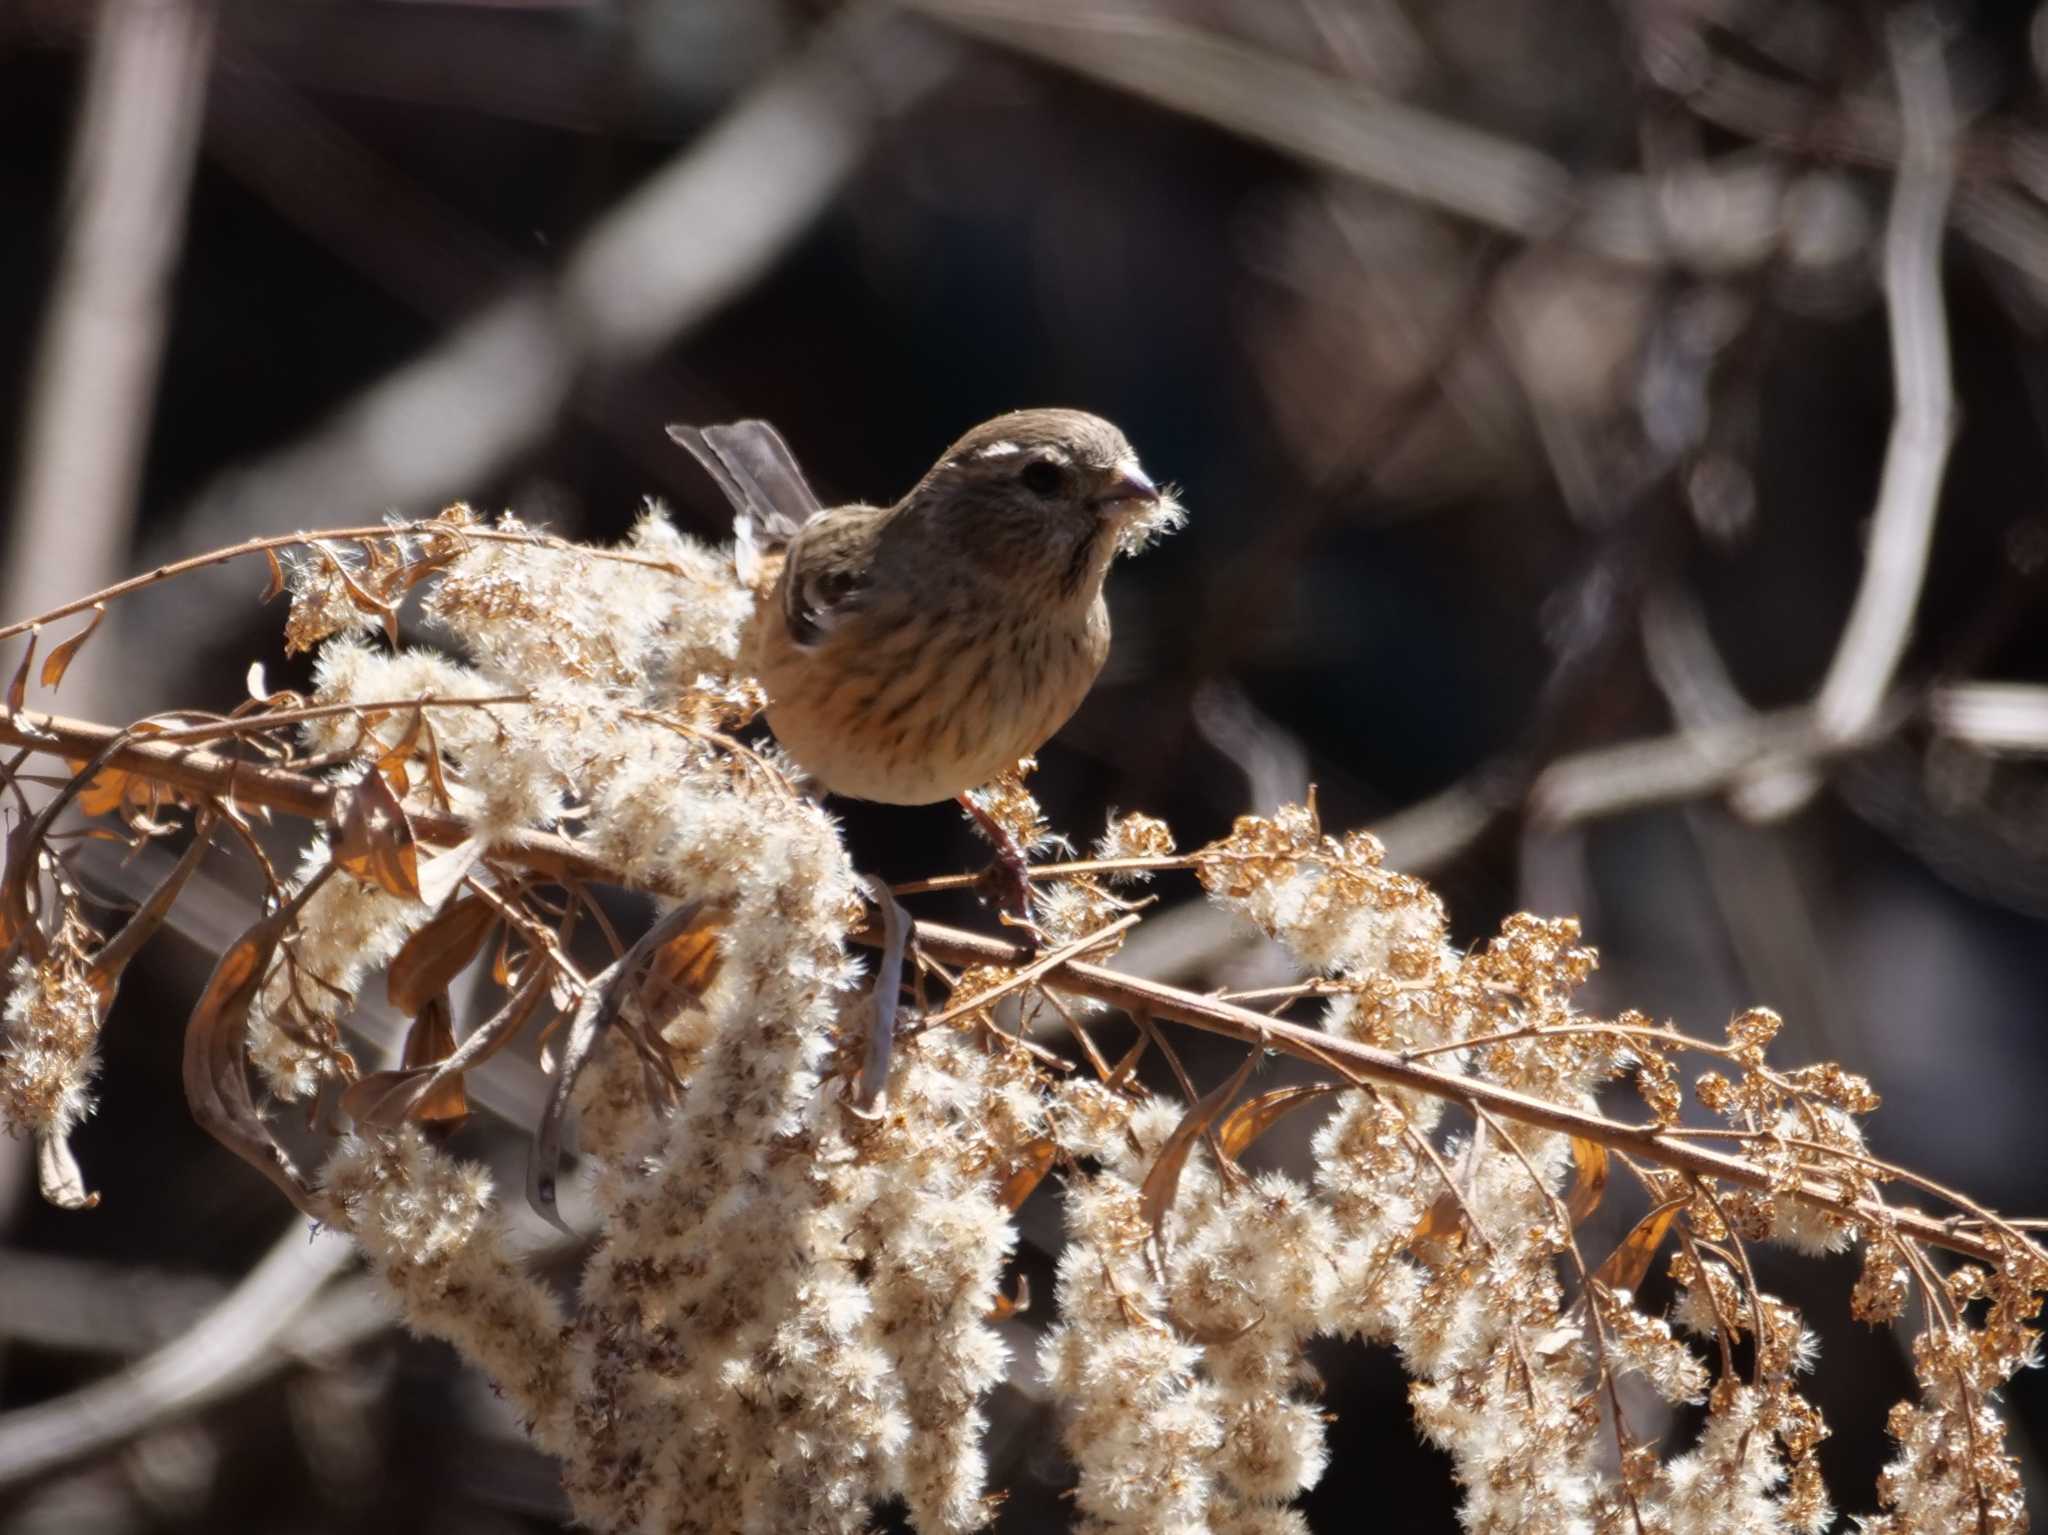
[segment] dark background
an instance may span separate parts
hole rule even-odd
[[[1548,764],[1678,727],[1674,693],[1736,711],[1804,706],[1825,676],[1853,596],[1894,405],[1878,257],[1899,142],[1884,9],[1774,3],[1248,0],[876,10],[744,0],[480,3],[145,0],[12,0],[0,8],[0,463],[11,465],[7,620],[165,559],[253,534],[428,514],[457,497],[593,540],[620,534],[649,495],[702,538],[724,537],[728,512],[661,426],[761,414],[780,425],[827,499],[893,499],[968,425],[1012,406],[1074,404],[1114,418],[1191,508],[1188,530],[1114,576],[1111,667],[1034,780],[1055,824],[1085,844],[1111,805],[1165,815],[1188,846],[1315,784],[1328,827],[1373,826],[1447,897],[1462,942],[1519,908],[1578,912],[1603,959],[1587,1008],[1637,1007],[1704,1036],[1758,1001],[1787,1015],[1780,1060],[1840,1059],[1883,1093],[1873,1147],[2007,1212],[2048,1206],[2038,1102],[2048,1055],[2048,787],[2037,760],[1943,728],[1930,703],[1952,681],[2048,682],[2039,600],[2048,397],[2043,22],[2023,7],[1943,10],[1946,87],[1965,122],[1943,274],[1960,424],[1890,728],[1874,746],[1811,757],[1813,797],[1775,818],[1739,773],[1689,797],[1556,825],[1533,812]],[[446,1350],[386,1333],[61,1474],[0,1489],[0,1530],[553,1528],[552,1479]],[[37,1205],[17,1147],[1,1237],[0,1412],[59,1395],[170,1333],[287,1225],[274,1194],[189,1127],[176,1085],[177,1025],[207,963],[198,918],[130,983],[107,1042],[102,1112],[76,1138],[103,1208],[65,1215]],[[94,50],[149,11],[201,37],[192,162],[159,186],[155,277],[138,239],[89,242],[90,188],[68,179]],[[297,683],[253,564],[122,611],[58,703],[99,719],[236,701],[251,659]],[[1324,1349],[1334,1463],[1306,1509],[1314,1528],[1451,1529],[1444,1462],[1416,1443],[1389,1357]],[[1764,1254],[1762,1276],[1821,1333],[1827,1480],[1846,1510],[1871,1512],[1885,1408],[1911,1387],[1899,1339],[1848,1320],[1852,1263]],[[66,304],[88,311],[116,291],[110,326],[145,355],[89,412],[96,451],[139,458],[103,495],[31,505],[24,489]],[[632,200],[723,150],[744,159],[655,241],[644,325],[577,309],[578,262]],[[1065,1522],[1055,1428],[1024,1390],[999,1395],[990,1451],[1010,1530]],[[984,854],[951,811],[846,807],[856,857],[896,879],[972,866]],[[1206,988],[1273,971],[1272,958],[1197,922],[1151,955],[1155,971]],[[2014,1440],[2039,1505],[2048,1396],[2034,1376],[2014,1388]],[[463,364],[465,338],[512,312],[536,317],[547,342]],[[725,211],[798,203],[819,191],[746,257]],[[1476,159],[1518,187],[1505,213],[1458,205]],[[1023,1265],[1049,1305],[1053,1206],[1040,1201]],[[1655,239],[1618,237],[1614,206],[1664,211]],[[1598,1216],[1589,1252],[1625,1230],[1626,1209]],[[431,363],[446,387],[404,392]]]

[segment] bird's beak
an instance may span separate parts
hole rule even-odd
[[[1112,470],[1105,486],[1097,498],[1098,505],[1128,512],[1156,505],[1160,498],[1159,489],[1135,462],[1125,462]]]

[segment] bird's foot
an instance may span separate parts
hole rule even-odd
[[[1007,926],[1014,928],[1034,952],[1043,949],[1046,938],[1033,919],[1032,888],[1028,858],[1015,836],[964,793],[958,798],[994,849],[994,860],[977,879],[974,887],[981,900],[994,906]]]

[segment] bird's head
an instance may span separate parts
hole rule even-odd
[[[1178,525],[1184,516],[1174,495],[1150,480],[1121,430],[1098,416],[1070,409],[1034,409],[1008,413],[977,426],[952,445],[900,507],[918,526],[919,534],[1019,574],[1043,571],[1053,585],[1069,595],[1091,597],[1110,559],[1118,552],[1133,552]]]

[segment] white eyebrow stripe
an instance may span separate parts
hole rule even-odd
[[[1009,440],[999,440],[976,450],[973,456],[978,459],[991,459],[1014,455],[1021,451],[1020,444]]]

